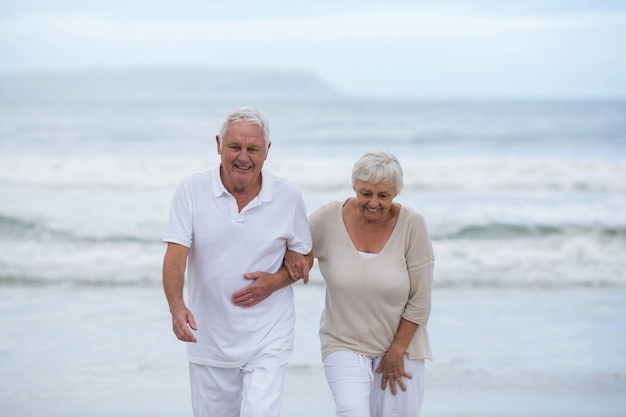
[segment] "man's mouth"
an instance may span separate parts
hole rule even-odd
[[[246,171],[251,169],[253,167],[249,166],[245,166],[235,165],[236,168],[240,170]]]

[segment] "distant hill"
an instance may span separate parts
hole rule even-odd
[[[323,98],[336,96],[340,94],[312,72],[276,70],[209,69],[133,69],[129,70],[97,70],[30,72],[0,74],[0,99],[156,99],[160,98],[197,99],[251,98]]]

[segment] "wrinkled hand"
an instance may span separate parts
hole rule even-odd
[[[383,373],[381,386],[382,390],[386,389],[388,382],[393,396],[397,394],[396,383],[402,391],[406,391],[406,387],[403,382],[402,377],[412,379],[412,375],[406,372],[404,368],[404,352],[397,352],[390,350],[384,356],[379,366],[376,370],[377,373]]]
[[[193,315],[190,310],[184,307],[172,312],[172,319],[173,331],[177,338],[183,342],[187,342],[196,343],[197,341],[194,335],[191,330],[197,330],[197,326]]]
[[[234,293],[232,297],[232,301],[236,306],[245,307],[251,307],[260,303],[272,294],[274,290],[272,283],[272,279],[273,275],[265,272],[253,272],[244,274],[244,278],[252,280],[252,283],[240,290]]]
[[[310,266],[308,261],[305,256],[295,251],[287,250],[285,254],[283,263],[290,277],[294,281],[298,281],[299,279],[303,279],[305,284],[307,284],[309,280],[309,274]]]

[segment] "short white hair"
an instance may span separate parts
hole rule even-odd
[[[269,124],[265,116],[253,107],[243,106],[233,110],[226,116],[221,125],[219,133],[220,141],[220,146],[222,146],[224,137],[225,137],[229,124],[237,122],[242,122],[248,124],[258,125],[263,131],[264,141],[265,139],[266,151],[269,147],[270,141],[270,133]]]
[[[403,172],[400,164],[397,158],[388,152],[380,151],[378,152],[369,152],[363,155],[354,165],[352,172],[352,186],[354,187],[359,180],[372,184],[377,184],[382,183],[394,188],[398,195],[403,187]]]

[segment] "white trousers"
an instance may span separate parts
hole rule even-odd
[[[195,417],[279,417],[285,378],[287,370],[288,362],[291,356],[291,350],[280,350],[266,353],[238,368],[222,368],[190,363],[189,370],[193,413]]]
[[[396,396],[392,395],[389,384],[384,391],[381,389],[382,373],[375,372],[383,357],[368,357],[351,352],[341,351],[328,354],[323,362],[328,383],[335,401],[336,417],[419,417],[424,394],[425,378],[425,367],[424,360],[412,360],[405,356],[404,363],[405,370],[412,375],[412,379],[403,378],[407,391],[402,391],[398,386]]]

